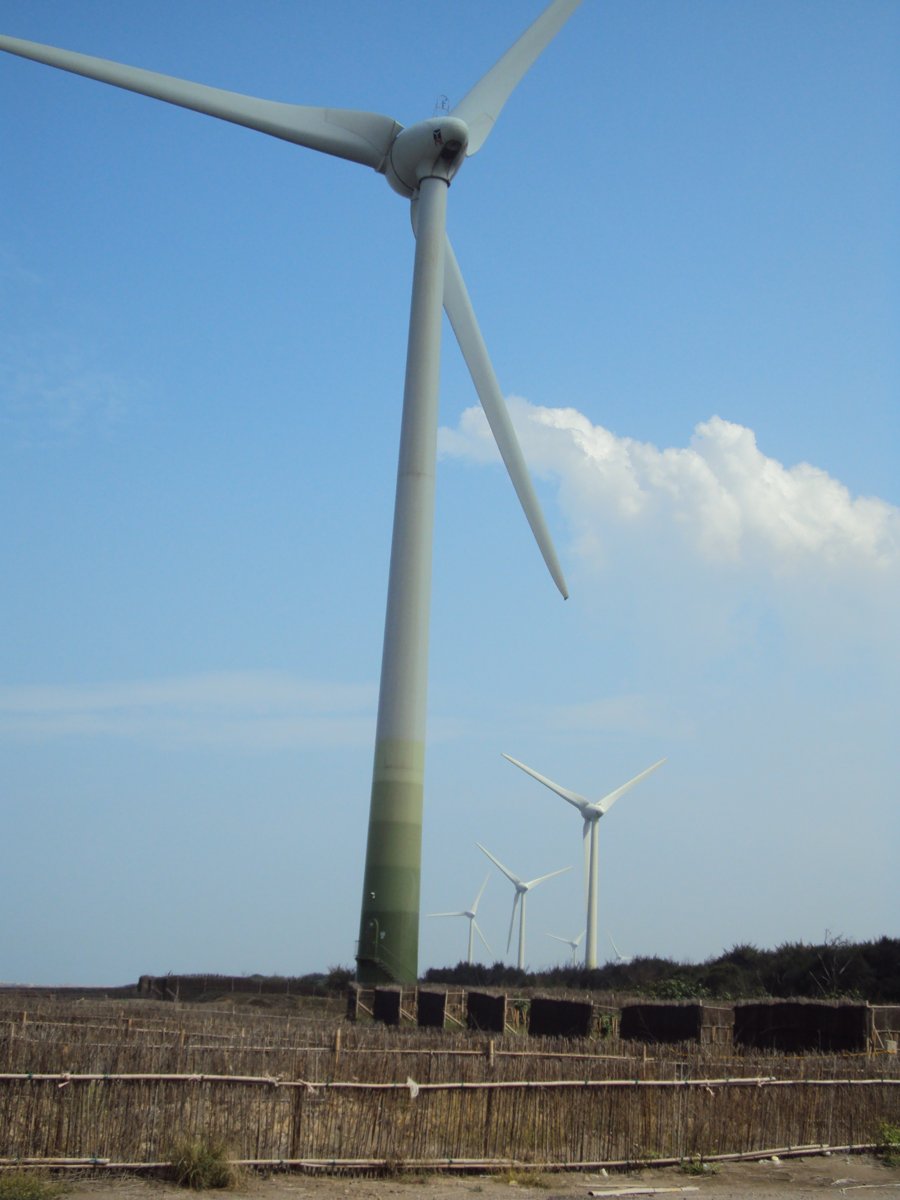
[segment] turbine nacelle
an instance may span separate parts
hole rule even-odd
[[[469,136],[467,124],[458,118],[446,116],[420,122],[401,131],[391,145],[384,167],[384,172],[391,187],[402,196],[410,198],[416,193],[422,180],[431,177],[443,179],[449,184],[465,158]]]

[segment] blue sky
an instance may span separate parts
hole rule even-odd
[[[578,815],[500,758],[503,751],[595,799],[665,755],[667,765],[625,797],[601,824],[600,930],[624,951],[702,960],[735,943],[897,935],[900,512],[898,407],[900,10],[893,2],[585,2],[510,100],[488,145],[462,169],[449,194],[449,230],[569,579],[571,600],[558,599],[490,445],[449,327],[444,343],[423,866],[423,912],[465,908],[491,871],[479,917],[497,958],[503,957],[513,889],[474,847],[476,839],[525,878],[581,862]],[[413,247],[406,205],[370,170],[5,55],[0,57],[0,548],[6,567],[0,597],[0,787],[5,835],[0,980],[117,983],[164,970],[301,973],[353,961],[364,851]],[[383,111],[407,125],[460,98],[542,8],[541,2],[198,2],[1,0],[1,31],[273,99]],[[546,883],[529,900],[528,963],[560,962],[583,923],[580,869]],[[422,920],[421,968],[464,956],[465,922]]]

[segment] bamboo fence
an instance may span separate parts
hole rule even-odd
[[[56,1165],[152,1167],[166,1161],[173,1142],[186,1136],[221,1141],[238,1161],[336,1169],[382,1165],[476,1169],[514,1162],[571,1167],[773,1153],[804,1147],[870,1146],[880,1121],[900,1122],[900,1066],[895,1055],[743,1055],[689,1045],[634,1055],[626,1044],[572,1042],[347,1025],[339,1021],[136,1002],[15,1004],[4,999],[0,1014],[0,1167],[28,1162]]]

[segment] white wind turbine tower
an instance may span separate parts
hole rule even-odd
[[[597,906],[598,884],[598,826],[600,820],[620,797],[662,765],[667,759],[661,759],[597,802],[592,803],[582,796],[564,788],[509,755],[502,756],[563,798],[581,813],[583,820],[583,840],[585,859],[585,878],[587,897],[587,938],[585,946],[585,968],[591,969],[597,968]]]
[[[442,305],[447,313],[507,469],[553,579],[564,597],[567,589],[456,260],[445,233],[448,187],[466,158],[483,147],[512,91],[581,1],[555,0],[449,113],[405,128],[391,117],[367,111],[310,107],[264,100],[16,38],[0,36],[1,50],[233,123],[374,169],[385,176],[394,190],[411,201],[416,242],[393,531],[357,963],[360,982],[413,982],[417,979],[427,670]],[[526,137],[523,151],[530,166],[536,149]],[[464,28],[453,36],[471,36]],[[9,186],[10,162],[4,168]]]
[[[585,934],[584,930],[574,939],[568,939],[548,932],[546,935],[567,945],[571,948],[572,954],[572,960],[573,964],[577,962],[577,957],[578,949]]]
[[[473,962],[474,940],[474,933],[477,932],[489,953],[493,953],[485,937],[476,920],[477,908],[490,877],[488,873],[470,909],[455,912],[431,913],[427,915],[432,918],[449,917],[466,917],[469,921],[467,961],[470,966]]]
[[[522,880],[508,869],[481,844],[475,843],[478,847],[501,871],[513,884],[515,888],[507,946],[507,952],[510,946],[515,921],[517,906],[519,910],[519,925],[517,966],[520,971],[525,971],[525,959],[526,903],[527,893],[539,884],[555,876],[570,871],[571,867],[562,868],[528,881]]]

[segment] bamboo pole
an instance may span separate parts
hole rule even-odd
[[[264,1169],[355,1170],[389,1169],[393,1171],[488,1171],[507,1170],[576,1171],[678,1166],[684,1159],[674,1157],[645,1159],[589,1160],[560,1162],[502,1158],[425,1158],[400,1160],[384,1158],[245,1158],[229,1160],[233,1166]],[[26,1166],[48,1169],[92,1169],[114,1171],[157,1171],[172,1167],[170,1161],[136,1162],[117,1162],[106,1159],[86,1158],[32,1158],[0,1159],[0,1170],[16,1170]],[[705,1162],[750,1161],[774,1157],[808,1157],[839,1153],[869,1153],[878,1148],[876,1143],[856,1143],[845,1145],[823,1145],[772,1148],[753,1152],[703,1156]]]
[[[110,1160],[106,1158],[74,1157],[68,1158],[64,1157],[48,1158],[22,1157],[20,1158],[0,1158],[0,1169],[14,1169],[24,1167],[48,1166],[61,1167],[82,1167],[91,1166],[104,1167],[110,1165]]]
[[[732,1087],[779,1088],[799,1087],[809,1089],[840,1087],[900,1086],[900,1078],[830,1079],[780,1079],[769,1076],[688,1079],[589,1079],[454,1081],[416,1083],[419,1091],[536,1090],[563,1089],[681,1089],[690,1090]],[[409,1091],[409,1081],[330,1081],[290,1080],[272,1076],[166,1073],[35,1073],[0,1073],[0,1082],[55,1082],[60,1088],[75,1083],[106,1082],[140,1082],[211,1083],[339,1091]]]

